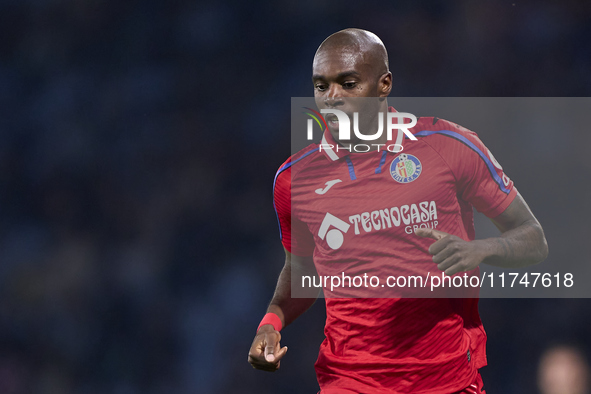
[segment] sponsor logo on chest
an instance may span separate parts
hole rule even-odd
[[[436,228],[438,224],[438,218],[437,209],[435,201],[424,201],[417,204],[404,205],[351,215],[348,219],[349,223],[329,213],[326,214],[320,226],[318,235],[321,240],[325,240],[330,248],[334,250],[338,249],[344,244],[344,238],[343,234],[348,232],[352,224],[355,236],[356,234],[376,232],[404,226],[404,230],[406,234],[412,234],[417,228]]]

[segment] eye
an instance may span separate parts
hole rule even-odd
[[[326,90],[326,85],[324,84],[319,83],[315,84],[315,89],[319,91],[323,91]]]
[[[356,87],[357,83],[355,82],[346,82],[341,85],[346,89],[351,89],[355,87]]]

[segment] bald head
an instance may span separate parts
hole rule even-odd
[[[316,52],[313,63],[312,81],[314,86],[314,94],[316,105],[320,110],[327,108],[338,109],[351,117],[359,113],[359,130],[376,130],[382,114],[388,113],[388,103],[387,98],[392,88],[392,75],[389,71],[387,52],[381,40],[373,33],[359,29],[346,29],[335,33],[324,40]],[[335,138],[340,133],[334,123],[332,127],[331,122],[328,118],[328,128]],[[350,140],[356,142],[355,137]]]
[[[339,53],[348,56],[354,56],[358,57],[359,62],[369,68],[377,76],[385,74],[389,71],[388,58],[387,52],[383,43],[377,35],[365,30],[353,28],[349,28],[335,33],[326,38],[319,47],[316,53],[314,60],[316,62],[318,57],[327,53]]]

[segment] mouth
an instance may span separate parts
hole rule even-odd
[[[328,126],[331,128],[337,128],[339,124],[337,116],[333,114],[328,114],[325,118],[326,121]]]
[[[326,124],[332,127],[338,127],[339,123],[339,118],[336,117],[336,115],[331,114],[323,118],[326,120]]]

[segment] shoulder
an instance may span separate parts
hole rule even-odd
[[[291,183],[291,179],[297,175],[301,170],[305,168],[308,163],[316,158],[319,153],[319,144],[310,144],[310,145],[291,156],[284,162],[279,167],[276,173],[274,181],[274,191],[278,188],[283,189],[289,188]]]
[[[280,165],[275,176],[275,182],[279,178],[283,178],[288,177],[295,176],[295,174],[305,168],[310,161],[314,160],[316,156],[319,152],[319,144],[310,144],[310,145],[289,157],[287,160]]]
[[[422,117],[418,119],[417,124],[412,130],[413,135],[430,146],[441,155],[448,156],[451,154],[464,154],[468,155],[471,153],[480,156],[489,155],[488,150],[475,132],[453,122],[443,119],[435,117]]]
[[[435,145],[450,144],[455,144],[455,141],[465,144],[469,142],[476,143],[481,143],[481,142],[476,133],[460,125],[447,120],[435,117],[422,117],[418,119],[417,124],[413,129],[413,134],[419,138],[423,138],[428,142]]]

